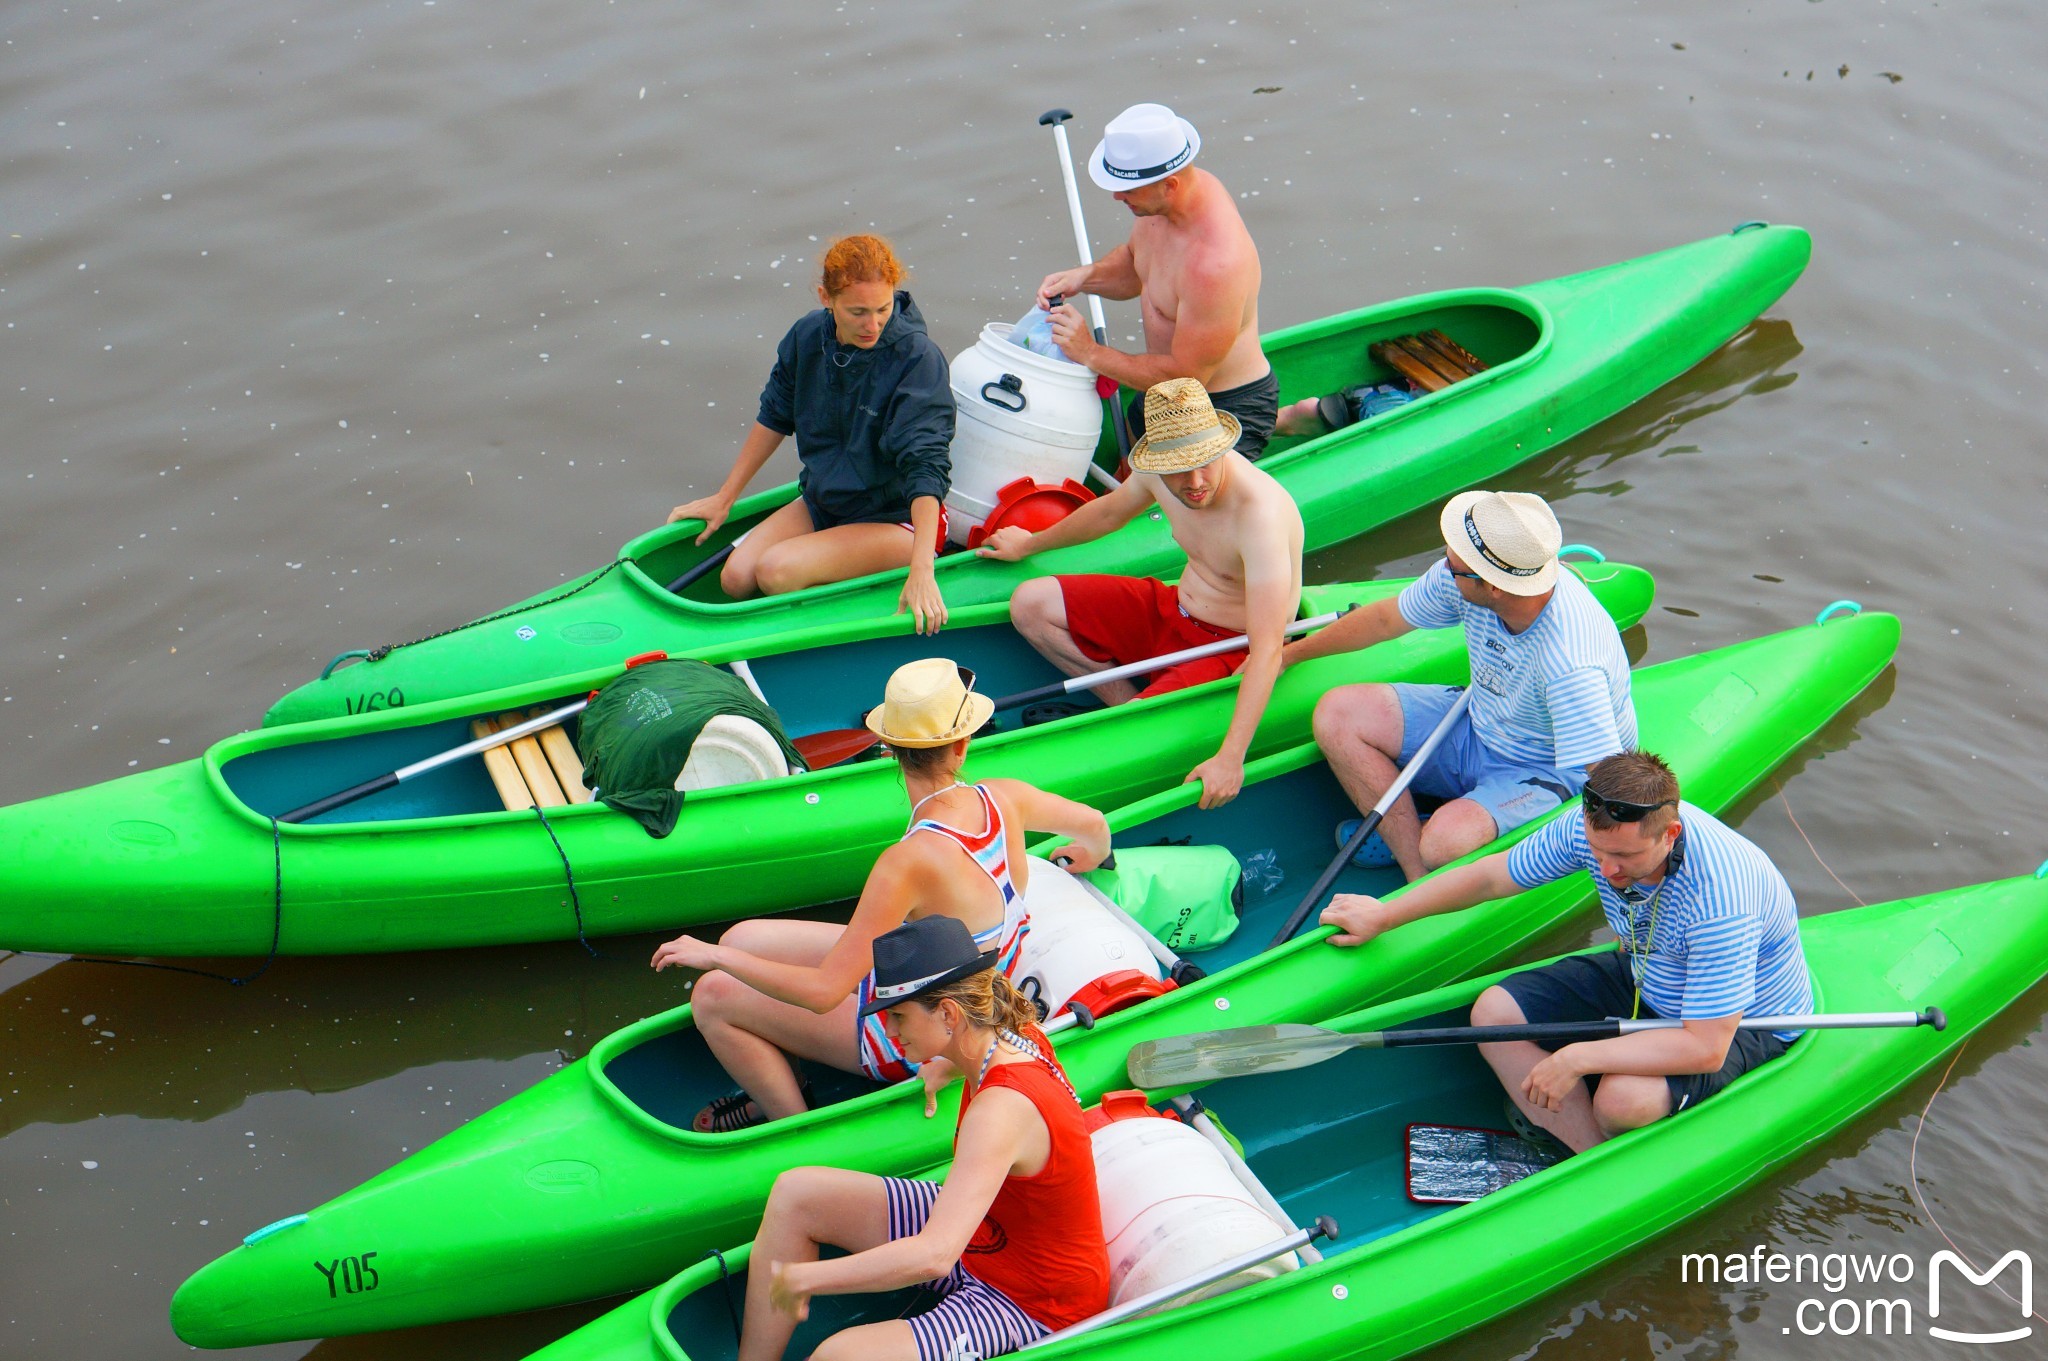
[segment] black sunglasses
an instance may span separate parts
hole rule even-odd
[[[1677,800],[1666,800],[1655,803],[1645,804],[1605,797],[1587,785],[1582,792],[1583,807],[1588,814],[1598,812],[1613,823],[1635,823],[1643,820],[1651,813],[1666,806],[1676,806]]]
[[[1445,560],[1446,571],[1454,579],[1468,579],[1476,582],[1484,580],[1477,572],[1466,571],[1461,572],[1450,566],[1450,561],[1447,556]]]
[[[963,686],[963,696],[948,731],[957,728],[964,713],[966,704],[973,693],[976,680],[976,672],[967,666],[955,664],[958,676]]]

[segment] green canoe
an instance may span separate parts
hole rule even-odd
[[[916,1084],[875,1090],[787,1121],[725,1136],[689,1132],[690,1113],[728,1086],[694,1031],[685,1006],[607,1036],[583,1059],[330,1203],[262,1230],[184,1282],[170,1310],[179,1336],[201,1346],[228,1346],[389,1328],[597,1297],[648,1285],[688,1260],[750,1234],[775,1174],[789,1165],[827,1160],[878,1172],[926,1166],[945,1155],[951,1119],[923,1120]],[[1328,948],[1320,928],[1260,955],[1280,922],[1332,855],[1331,828],[1351,810],[1311,744],[1260,759],[1243,794],[1220,810],[1200,812],[1190,788],[1171,788],[1110,816],[1120,848],[1188,840],[1277,853],[1286,880],[1264,896],[1248,891],[1242,926],[1225,946],[1195,957],[1211,976],[1058,1039],[1061,1057],[1084,1097],[1124,1086],[1123,1057],[1135,1039],[1238,1023],[1314,1019],[1488,968],[1568,920],[1592,898],[1589,883],[1576,879],[1391,932],[1355,952]],[[1892,659],[1900,631],[1895,616],[1865,613],[1642,669],[1633,688],[1642,741],[1674,762],[1694,803],[1722,811],[1860,692]],[[375,1251],[376,1288],[338,1295],[310,1265]],[[1347,869],[1338,891],[1393,892],[1397,875]]]
[[[463,760],[297,826],[269,819],[466,741],[472,716],[575,698],[618,674],[618,666],[491,694],[236,735],[217,743],[201,758],[0,810],[0,948],[172,955],[263,955],[337,953],[467,946],[607,934],[719,921],[855,896],[880,852],[903,833],[906,809],[895,763],[881,760],[691,793],[671,836],[653,839],[632,819],[596,803],[508,813],[479,760]],[[977,741],[971,767],[977,777],[1014,776],[1107,809],[1175,783],[1210,753],[1229,723],[1236,678],[1002,733]],[[938,641],[918,637],[905,617],[829,626],[776,640],[787,652],[752,655],[752,673],[792,734],[855,726],[899,663],[941,651],[978,671],[983,690],[1002,696],[1061,679],[1007,624],[1007,603],[978,607]],[[1468,671],[1462,636],[1449,630],[1411,633],[1378,648],[1295,667],[1278,684],[1252,748],[1254,756],[1306,740],[1315,698],[1333,685],[1368,679],[1462,683]],[[1574,565],[1624,628],[1647,610],[1653,585],[1641,569],[1596,562]],[[1397,593],[1403,581],[1309,590],[1312,612]]]
[[[1500,1084],[1472,1047],[1359,1050],[1313,1068],[1214,1083],[1197,1095],[1242,1143],[1251,1169],[1297,1225],[1330,1215],[1342,1232],[1321,1263],[1243,1289],[1033,1350],[1034,1355],[1125,1361],[1181,1361],[1185,1357],[1390,1361],[1444,1341],[1627,1253],[1808,1152],[1935,1063],[2038,980],[2048,965],[2048,882],[2026,877],[1824,915],[1801,925],[1819,1010],[1838,1013],[1942,1009],[1948,1027],[1810,1031],[1786,1053],[1702,1104],[1463,1205],[1418,1204],[1406,1197],[1405,1132],[1410,1124],[1501,1127]],[[535,1355],[534,1361],[714,1361],[736,1351],[718,1264],[703,1261]],[[1345,1032],[1462,1024],[1487,978],[1410,997],[1328,1023]],[[789,1354],[799,1355],[841,1326],[899,1316],[909,1299],[903,1296],[817,1299]],[[743,1291],[747,1249],[725,1253],[736,1299]],[[1887,1281],[1881,1294],[1913,1297],[1921,1290]],[[1778,1305],[1788,1332],[1796,1317],[1788,1301]]]
[[[1464,288],[1385,303],[1275,332],[1265,342],[1285,402],[1391,376],[1366,355],[1377,340],[1437,327],[1492,366],[1481,374],[1351,428],[1314,439],[1276,441],[1261,464],[1284,484],[1302,509],[1310,551],[1346,540],[1513,467],[1621,410],[1698,363],[1756,318],[1796,281],[1810,257],[1811,240],[1801,228],[1746,223],[1735,232],[1626,262],[1521,288]],[[436,700],[587,670],[600,661],[660,648],[678,654],[894,612],[904,575],[900,569],[763,600],[731,602],[710,573],[678,597],[665,586],[795,495],[791,484],[747,498],[710,544],[695,547],[696,521],[665,527],[628,542],[611,564],[457,630],[398,648],[374,661],[340,665],[361,652],[343,653],[314,681],[282,697],[266,715],[266,724],[304,721]],[[1156,513],[1098,541],[1009,565],[957,553],[939,560],[939,582],[951,609],[1005,601],[1020,581],[1058,571],[1177,576],[1184,560]]]

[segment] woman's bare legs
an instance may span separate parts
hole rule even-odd
[[[850,996],[832,1011],[823,1015],[766,995],[726,973],[715,970],[699,978],[692,995],[695,1024],[726,1071],[771,1120],[807,1110],[789,1055],[811,1059],[851,1072],[859,1072],[855,1031],[856,998]],[[763,958],[809,967],[818,966],[844,929],[836,924],[795,920],[752,920],[737,924],[724,934],[721,942]]]

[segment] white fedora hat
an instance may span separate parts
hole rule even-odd
[[[1439,519],[1445,544],[1488,584],[1515,596],[1536,596],[1553,589],[1558,573],[1557,555],[1563,539],[1557,519],[1542,497],[1521,492],[1472,491],[1459,494],[1446,504]]]
[[[1163,105],[1142,102],[1127,109],[1105,125],[1104,136],[1089,158],[1089,171],[1096,185],[1113,192],[1135,188],[1163,180],[1193,161],[1200,148],[1200,138],[1194,126]]]

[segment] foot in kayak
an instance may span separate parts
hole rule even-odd
[[[695,1115],[691,1128],[697,1133],[730,1133],[767,1123],[767,1116],[744,1090],[736,1090],[714,1100]]]
[[[1350,861],[1353,866],[1364,869],[1388,868],[1395,864],[1394,854],[1377,830],[1367,836]],[[1335,832],[1335,843],[1340,849],[1348,843],[1363,821],[1363,818],[1352,818],[1339,823]]]

